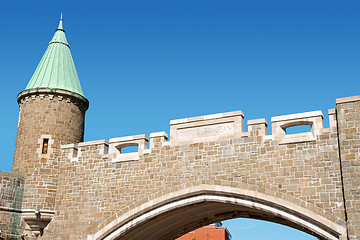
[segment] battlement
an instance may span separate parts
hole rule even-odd
[[[176,146],[231,139],[252,137],[256,137],[258,141],[276,141],[280,144],[288,144],[304,142],[315,142],[320,134],[335,131],[336,123],[336,109],[329,109],[328,113],[329,117],[329,124],[330,128],[324,128],[323,119],[323,115],[321,111],[315,111],[286,115],[271,117],[272,135],[268,135],[267,122],[264,118],[260,119],[247,120],[248,131],[244,132],[244,115],[242,111],[238,111],[214,114],[173,120],[170,121],[170,141],[168,141],[168,134],[164,132],[151,133],[149,138],[146,134],[113,138],[106,140],[83,142],[76,144],[72,144],[62,145],[62,149],[67,149],[68,158],[72,161],[77,161],[78,157],[83,156],[89,147],[96,146],[99,155],[109,159],[113,163],[139,160],[142,155],[150,154],[153,149],[166,146]],[[286,130],[291,127],[304,125],[310,126],[311,131],[301,133],[287,134]],[[122,153],[122,147],[136,146],[138,152]]]

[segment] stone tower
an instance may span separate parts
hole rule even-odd
[[[24,190],[24,196],[22,206],[22,219],[26,221],[25,227],[37,236],[42,234],[43,230],[51,220],[54,213],[55,202],[59,169],[60,149],[62,144],[83,142],[85,113],[89,104],[88,100],[84,97],[63,27],[61,16],[59,25],[40,62],[26,88],[18,94],[17,99],[20,109],[13,168],[13,172],[23,174],[26,178]]]

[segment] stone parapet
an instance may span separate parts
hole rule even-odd
[[[128,161],[139,160],[139,155],[148,154],[155,149],[168,146],[177,146],[182,144],[208,142],[236,138],[256,137],[257,141],[262,141],[277,140],[281,144],[289,144],[303,142],[314,142],[318,136],[324,133],[336,133],[336,109],[329,109],[328,111],[330,128],[323,128],[323,115],[321,111],[315,111],[272,117],[271,120],[273,134],[268,136],[267,132],[268,124],[265,118],[247,120],[248,132],[244,132],[244,116],[241,111],[229,112],[225,113],[208,115],[197,117],[179,119],[170,121],[170,131],[175,137],[170,136],[170,141],[168,141],[169,136],[165,131],[159,132],[151,133],[149,137],[144,134],[131,136],[112,138],[108,140],[100,140],[62,145],[61,149],[70,149],[66,152],[69,160],[76,161],[85,147],[96,145],[103,145],[99,149],[99,154],[104,158],[108,158],[114,161]],[[312,131],[294,134],[286,134],[286,128],[303,125],[310,125]],[[121,148],[129,146],[137,146],[139,151],[131,153],[121,153]]]

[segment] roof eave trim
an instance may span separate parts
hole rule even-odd
[[[37,94],[55,94],[69,97],[76,98],[80,100],[85,104],[87,110],[89,106],[89,102],[87,98],[86,98],[82,95],[78,93],[70,91],[65,89],[51,88],[37,88],[33,89],[27,89],[21,92],[17,95],[17,100],[19,104],[21,100],[27,96]]]

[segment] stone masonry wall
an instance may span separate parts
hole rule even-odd
[[[339,128],[339,137],[342,168],[344,187],[345,205],[346,205],[349,239],[360,239],[360,96],[352,97],[340,99],[337,100],[337,117]]]
[[[87,239],[87,235],[96,233],[113,220],[144,203],[169,193],[203,184],[247,189],[286,200],[311,211],[341,226],[346,226],[344,207],[336,123],[334,117],[335,110],[330,110],[330,128],[325,129],[313,119],[322,119],[318,112],[301,115],[305,119],[300,122],[307,124],[312,121],[315,130],[311,133],[296,135],[302,141],[296,141],[296,137],[288,135],[278,137],[267,135],[265,120],[252,120],[248,122],[249,132],[230,134],[231,127],[220,121],[221,128],[197,126],[201,132],[206,134],[230,131],[222,137],[213,139],[209,136],[194,143],[166,141],[167,135],[150,134],[150,149],[141,149],[142,153],[132,160],[113,155],[107,150],[109,144],[106,140],[84,143],[64,147],[63,157],[60,162],[61,173],[59,177],[58,193],[56,199],[56,214],[41,239]],[[273,119],[278,124],[283,121],[289,126],[289,117]],[[214,123],[216,116],[205,116],[199,120],[209,119]],[[140,136],[118,140],[139,141]],[[112,144],[110,139],[110,149],[117,149]],[[235,117],[242,117],[237,112]],[[235,118],[225,114],[224,117]],[[172,124],[177,124],[182,121],[177,121]],[[73,154],[75,148],[78,154]]]
[[[60,145],[70,143],[79,142],[83,140],[84,126],[84,119],[85,109],[79,104],[79,100],[61,95],[52,93],[43,94],[35,93],[31,95],[23,98],[19,101],[20,111],[14,159],[13,168],[13,172],[22,174],[26,176],[24,199],[22,209],[29,209],[54,210],[59,165],[58,161],[60,158]],[[48,139],[48,149],[46,154],[42,154],[42,146],[44,138]]]
[[[20,229],[21,211],[21,207],[23,198],[24,182],[24,176],[17,174],[0,171],[0,230],[4,233],[0,237],[7,239],[16,239],[20,237]]]

